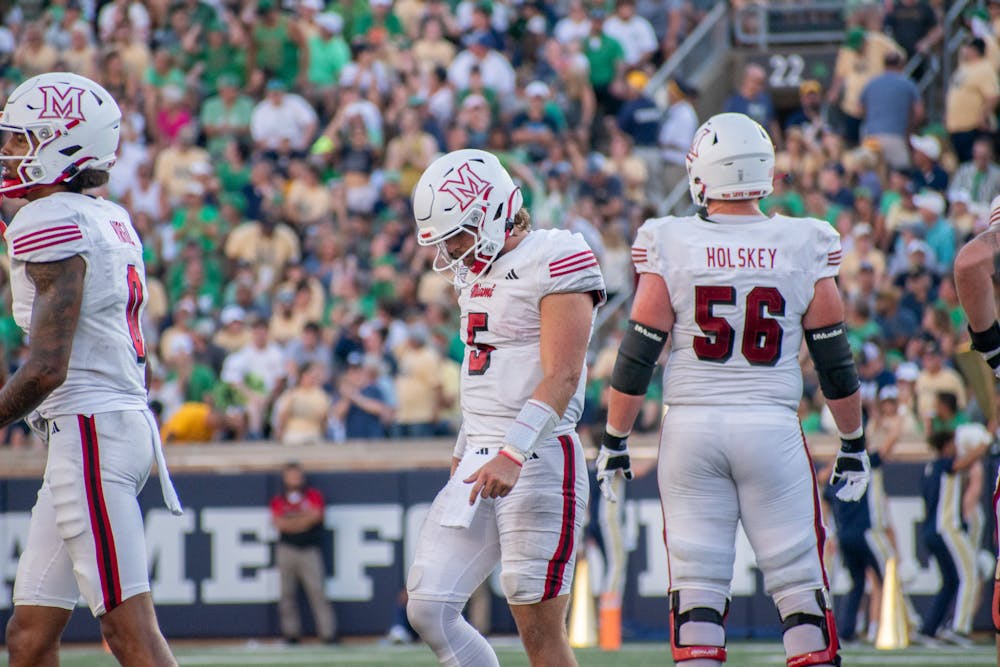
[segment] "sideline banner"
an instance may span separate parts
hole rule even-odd
[[[267,503],[280,489],[279,474],[178,474],[173,479],[185,507],[185,515],[173,518],[162,504],[159,486],[153,479],[141,494],[153,594],[161,625],[168,638],[280,636],[277,613],[278,581],[273,558],[274,534]],[[391,625],[421,522],[435,494],[447,478],[445,469],[390,472],[311,473],[310,481],[326,498],[324,551],[327,569],[326,591],[336,610],[340,632],[345,635],[383,635]],[[622,612],[625,635],[651,639],[667,637],[667,572],[655,473],[629,482],[624,510],[624,531],[629,557]],[[941,577],[919,541],[923,510],[919,489],[922,464],[898,463],[884,467],[892,520],[900,550],[904,588],[922,611],[938,588]],[[745,535],[738,533],[732,604],[727,623],[731,638],[778,637],[780,626],[774,604],[766,596]],[[5,624],[11,613],[11,591],[18,557],[26,538],[30,512],[40,481],[13,479],[0,481],[0,622]],[[98,627],[86,607],[79,607],[63,638],[69,641],[99,639]],[[495,573],[490,582],[493,593],[492,630],[499,633],[516,632]],[[993,581],[987,582],[974,627],[991,628],[988,605]],[[832,586],[839,599],[850,583],[845,571],[833,569]],[[303,615],[306,631],[311,633],[311,613]],[[995,525],[987,507],[987,527]]]

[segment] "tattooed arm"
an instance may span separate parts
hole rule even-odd
[[[0,428],[20,419],[40,404],[49,394],[64,382],[68,368],[72,344],[80,313],[86,264],[79,255],[61,261],[46,263],[26,263],[26,273],[36,288],[29,331],[30,348],[28,358],[0,390]]]

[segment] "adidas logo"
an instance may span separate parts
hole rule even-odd
[[[513,269],[512,269],[505,275],[505,279],[510,280],[515,280],[519,279],[519,277]]]

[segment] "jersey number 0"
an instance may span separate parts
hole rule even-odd
[[[145,346],[139,320],[139,314],[144,298],[142,280],[135,266],[130,264],[127,268],[128,301],[126,307],[126,319],[130,336],[136,353],[137,363],[145,363],[146,355]]]
[[[783,332],[779,322],[772,316],[783,316],[785,312],[785,299],[775,287],[757,287],[752,289],[746,297],[744,329],[741,348],[742,355],[753,366],[774,366],[780,357]],[[694,337],[693,348],[696,355],[700,360],[724,363],[732,357],[735,343],[735,329],[726,319],[713,314],[713,308],[717,305],[736,305],[736,289],[732,286],[695,286],[695,321],[706,335]]]

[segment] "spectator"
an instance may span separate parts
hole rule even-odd
[[[994,161],[993,150],[993,142],[987,137],[979,137],[972,144],[972,160],[959,165],[950,186],[949,198],[952,192],[964,192],[968,198],[969,202],[987,206],[996,196],[1000,195],[1000,166]]]
[[[271,499],[270,506],[272,524],[279,535],[275,550],[275,563],[280,580],[279,617],[282,634],[287,645],[300,642],[302,632],[297,594],[300,584],[309,603],[320,640],[332,644],[336,639],[336,619],[325,592],[325,572],[322,553],[323,520],[325,501],[319,490],[308,485],[303,469],[296,463],[289,463],[282,470],[282,492]]]
[[[636,13],[635,0],[616,0],[614,14],[604,21],[602,28],[605,34],[613,39],[622,46],[624,54],[624,62],[627,67],[641,69],[650,63],[659,46],[655,31],[652,26],[646,18]]]
[[[191,170],[194,164],[210,164],[210,154],[195,144],[196,134],[193,127],[188,126],[181,129],[173,139],[170,145],[160,151],[155,161],[154,178],[164,189],[170,205],[174,206],[180,203],[191,182],[195,181]]]
[[[351,60],[350,48],[342,35],[343,27],[343,20],[340,15],[333,12],[326,12],[315,15],[316,32],[306,39],[309,52],[309,64],[307,72],[307,80],[314,92],[335,86],[343,69]]]
[[[567,14],[556,23],[553,30],[553,36],[560,42],[564,44],[580,43],[591,34],[591,23],[582,0],[571,0]]]
[[[946,192],[948,187],[948,174],[941,166],[939,162],[941,151],[940,143],[936,137],[929,135],[912,135],[909,140],[912,151],[913,170],[911,178],[914,189],[919,192],[925,189],[929,189],[942,193]]]
[[[302,157],[310,146],[316,130],[318,118],[315,111],[304,98],[297,94],[287,92],[287,85],[281,79],[273,79],[268,82],[266,99],[257,104],[252,113],[250,124],[250,132],[257,149],[272,159],[276,158],[279,153],[288,153],[297,157]]]
[[[412,48],[414,57],[418,64],[426,71],[430,71],[436,68],[446,68],[455,58],[456,50],[455,45],[446,38],[446,28],[443,20],[434,16],[427,16],[420,23],[420,37],[414,43]]]
[[[844,185],[845,171],[841,163],[837,162],[828,162],[823,168],[819,176],[819,186],[828,202],[836,206],[840,209],[851,209],[854,204],[854,196],[851,190]]]
[[[277,222],[273,212],[265,212],[259,221],[248,221],[235,228],[227,237],[224,248],[225,256],[231,260],[244,262],[254,267],[257,273],[257,283],[269,287],[288,263],[300,261],[300,244],[294,231],[286,224]]]
[[[626,83],[624,101],[616,117],[617,127],[629,137],[636,149],[645,149],[649,155],[655,155],[663,112],[657,107],[655,102],[644,91],[650,77],[640,70],[632,70],[625,77]],[[677,116],[685,116],[683,105],[694,92],[691,87],[675,78],[668,85],[668,99],[671,114],[675,112],[674,106],[679,104],[683,107],[676,110]],[[690,144],[690,137],[685,143],[685,153]],[[697,117],[694,115],[695,130],[697,126]],[[690,108],[689,101],[686,106]]]
[[[891,51],[884,58],[885,71],[871,79],[862,90],[860,98],[862,113],[862,136],[877,138],[882,154],[891,168],[907,169],[910,163],[906,137],[923,121],[924,107],[918,87],[902,73],[903,59],[899,52]]]
[[[898,0],[886,14],[884,22],[885,29],[904,50],[908,60],[918,54],[929,54],[931,50],[940,40],[943,35],[943,29],[934,10],[926,0]]]
[[[722,111],[742,113],[752,118],[768,130],[775,144],[780,144],[781,133],[772,99],[766,88],[767,75],[763,67],[754,63],[744,66],[742,78],[739,89],[725,101]]]
[[[319,444],[324,438],[328,419],[332,405],[331,397],[322,387],[324,369],[321,365],[309,363],[297,369],[298,382],[279,396],[275,403],[274,427],[276,439],[283,445]]]
[[[952,393],[956,398],[956,406],[958,410],[964,409],[966,404],[966,392],[964,383],[960,375],[952,368],[945,366],[940,344],[934,340],[924,343],[921,359],[922,368],[915,385],[918,415],[924,423],[924,433],[930,433],[931,420],[936,414],[937,395],[943,392]]]
[[[791,128],[796,128],[801,131],[803,139],[810,144],[817,143],[822,133],[829,129],[823,113],[823,106],[822,88],[821,83],[813,78],[800,83],[799,92],[800,107],[789,116],[784,128],[786,135]]]
[[[560,123],[547,107],[548,100],[551,94],[550,88],[543,81],[533,81],[525,87],[525,94],[528,100],[527,108],[517,114],[511,122],[511,140],[523,149],[529,161],[535,164],[539,163],[546,158],[554,142],[558,140],[561,133]],[[419,178],[419,173],[415,176]]]
[[[428,166],[437,153],[437,143],[431,135],[421,129],[419,112],[414,108],[407,108],[401,113],[400,120],[399,134],[388,143],[385,161],[385,168],[400,173],[400,186],[404,192],[411,192],[423,170]]]
[[[228,354],[237,351],[250,343],[250,331],[246,324],[246,312],[239,305],[228,305],[222,311],[219,318],[221,327],[214,335],[212,342]]]
[[[898,290],[892,287],[880,289],[876,294],[875,309],[875,322],[882,333],[882,338],[888,349],[903,350],[909,340],[919,332],[919,323],[910,311],[899,307],[901,295]]]
[[[216,79],[218,94],[206,99],[201,108],[200,117],[201,128],[208,139],[206,147],[214,157],[219,157],[228,143],[232,141],[243,141],[249,138],[251,121],[255,106],[253,100],[239,91],[239,79],[231,74],[225,74]]]
[[[45,32],[45,40],[48,45],[60,52],[71,49],[73,30],[81,30],[87,45],[94,45],[94,35],[89,23],[83,18],[80,3],[75,0],[71,0],[66,3],[61,17],[51,23]]]
[[[972,159],[972,146],[976,138],[983,133],[991,135],[996,131],[994,113],[1000,93],[1000,83],[996,72],[985,56],[986,51],[985,42],[979,38],[973,38],[962,44],[959,54],[959,65],[950,79],[944,117],[945,126],[959,162],[965,162]]]
[[[659,161],[647,156],[642,150],[638,154],[645,159],[651,179],[651,198],[660,193],[666,194],[686,178],[686,156],[698,126],[698,116],[693,104],[698,94],[698,90],[679,77],[674,77],[668,84],[667,90],[668,100],[668,107],[658,135],[658,143],[663,166],[662,175],[658,168]]]
[[[599,109],[603,115],[612,115],[617,113],[619,101],[612,93],[612,84],[622,76],[626,62],[623,47],[618,41],[604,32],[605,12],[600,9],[595,9],[590,12],[591,30],[589,37],[583,42],[583,52],[589,64],[590,79]]]
[[[493,39],[487,32],[472,33],[466,40],[467,48],[459,53],[448,68],[449,80],[458,91],[469,88],[472,67],[479,67],[484,85],[494,91],[500,100],[505,100],[515,92],[515,73],[506,57],[493,48]]]
[[[847,31],[844,43],[839,49],[834,67],[834,77],[827,95],[827,101],[831,104],[840,103],[839,107],[844,117],[844,126],[843,137],[850,146],[856,144],[860,138],[860,128],[863,117],[863,110],[861,104],[861,94],[868,82],[883,71],[886,54],[893,52],[901,52],[901,48],[890,38],[877,32],[867,31],[858,26]]]
[[[300,71],[308,71],[308,50],[303,43],[301,33],[290,17],[282,13],[274,0],[260,0],[257,4],[256,11],[257,17],[256,21],[246,21],[247,25],[252,26],[250,30],[251,47],[249,51],[249,65],[252,72],[251,85],[257,88],[267,79],[281,81],[287,88],[296,84]]]
[[[394,354],[399,366],[399,372],[395,379],[395,393],[398,406],[395,416],[394,437],[430,437],[434,435],[444,401],[440,372],[442,360],[438,351],[429,344],[429,332],[424,325],[411,325],[406,343],[395,349]]]
[[[356,439],[374,439],[386,437],[385,425],[392,420],[393,410],[376,384],[375,379],[378,368],[371,364],[363,364],[361,354],[355,352],[356,356],[348,356],[347,367],[339,381],[337,396],[333,409],[335,417],[341,422],[343,437],[349,440]]]
[[[42,25],[35,23],[29,23],[24,28],[23,36],[13,55],[13,65],[18,68],[25,79],[47,72],[54,71],[60,55],[57,50],[45,42]]]
[[[915,197],[915,202],[920,213],[926,230],[924,238],[935,259],[935,266],[939,272],[950,272],[957,248],[957,242],[954,230],[945,216],[945,201],[943,196],[935,191],[926,191]]]
[[[607,160],[602,154],[594,152],[590,154],[582,165],[583,169],[579,169],[584,177],[578,188],[578,197],[592,201],[599,215],[606,221],[615,220],[624,208],[624,194],[622,182],[618,177],[610,175],[605,169]]]
[[[249,343],[226,357],[220,378],[235,390],[244,402],[247,422],[249,439],[260,439],[265,436],[264,428],[266,415],[274,399],[280,392],[283,387],[286,375],[281,349],[268,339],[268,322],[260,318],[252,323]]]

